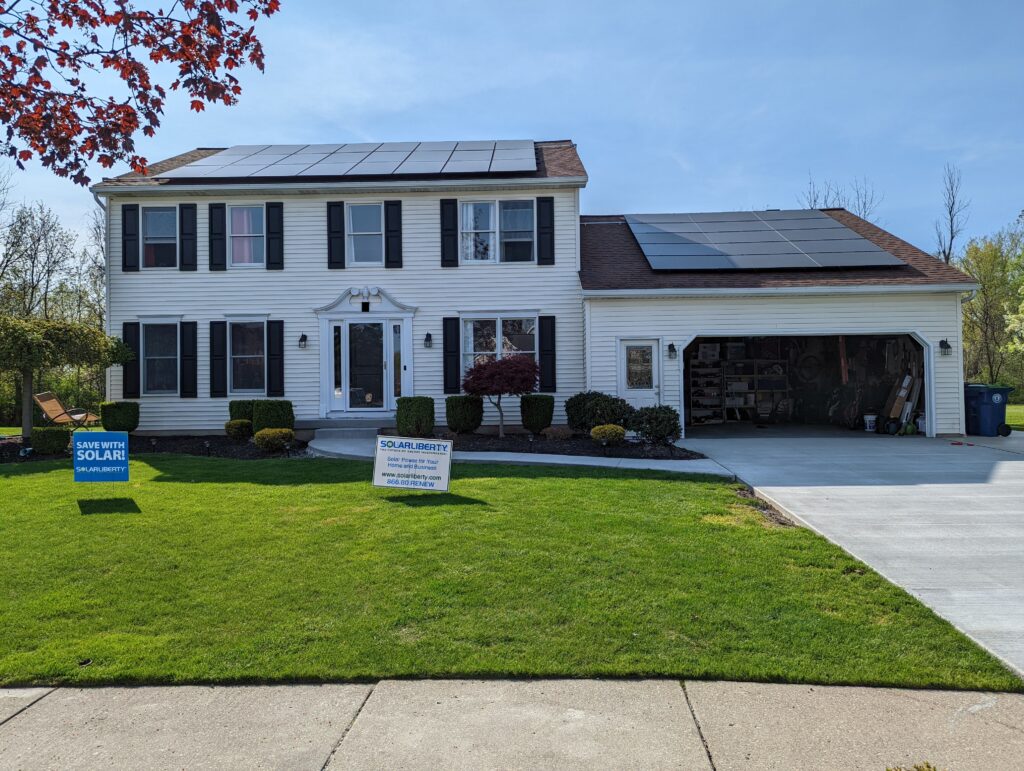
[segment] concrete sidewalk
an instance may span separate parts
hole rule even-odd
[[[1024,755],[1024,696],[1011,694],[656,680],[440,680],[432,681],[383,681],[377,684],[0,690],[0,768],[287,768],[292,769],[403,768],[666,768],[703,769],[778,768],[879,769],[928,761],[940,768],[971,769],[1018,768]]]

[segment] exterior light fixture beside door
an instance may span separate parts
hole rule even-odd
[[[667,347],[667,353],[669,359],[676,359],[678,354],[676,346],[674,343],[669,343]]]
[[[298,346],[300,349],[304,349],[307,347],[308,339],[307,335],[303,332],[298,339]]]
[[[942,339],[939,343],[940,355],[944,356],[948,356],[952,355],[953,351],[952,347],[948,340],[949,339]]]
[[[432,348],[432,336],[430,332],[427,332],[425,335],[423,344],[425,348],[429,349]]]

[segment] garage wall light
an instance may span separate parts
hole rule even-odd
[[[669,359],[676,359],[678,354],[676,346],[674,343],[669,343],[667,347],[667,353]]]
[[[943,339],[939,341],[940,355],[945,356],[949,356],[953,354],[953,350],[951,345],[947,339]]]

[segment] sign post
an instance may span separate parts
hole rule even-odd
[[[124,432],[99,432],[77,431],[72,434],[72,442],[74,473],[74,482],[129,482],[128,447],[128,434]]]
[[[374,463],[373,485],[380,487],[448,492],[450,483],[450,467],[453,442],[449,440],[411,438],[388,436],[377,436]]]

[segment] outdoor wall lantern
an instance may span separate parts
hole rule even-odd
[[[425,348],[429,349],[432,348],[432,336],[430,332],[426,332],[423,343]]]
[[[671,359],[676,359],[678,354],[676,346],[674,343],[669,343],[667,348],[668,358]]]
[[[298,347],[301,349],[306,349],[308,340],[306,333],[302,333],[298,340]]]
[[[943,339],[939,341],[940,355],[945,356],[949,356],[953,354],[953,350],[951,345],[947,339]]]

